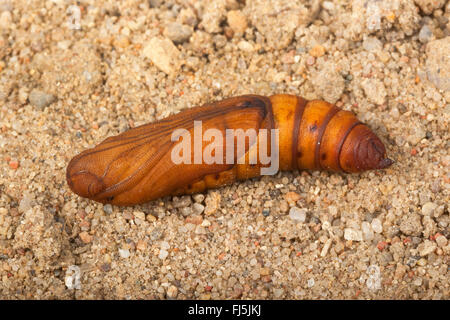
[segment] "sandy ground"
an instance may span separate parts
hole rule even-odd
[[[77,1],[54,0],[50,1],[0,0],[0,299],[198,299],[337,299],[449,299],[449,220],[450,2],[436,0],[322,1],[261,0]],[[235,184],[199,195],[163,199],[140,206],[121,208],[82,199],[70,192],[65,179],[65,167],[72,156],[112,135],[199,104],[247,93],[266,95],[286,93],[327,100],[347,110],[352,110],[380,136],[396,163],[388,170],[352,175],[323,172],[288,172]]]

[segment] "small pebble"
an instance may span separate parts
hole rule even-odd
[[[93,236],[88,233],[89,232],[84,231],[79,234],[80,239],[85,243],[89,243],[92,242],[93,238]]]
[[[109,272],[111,269],[111,264],[109,263],[105,263],[100,266],[100,267],[103,272]]]
[[[432,82],[437,89],[444,91],[450,91],[450,55],[447,53],[450,52],[450,37],[448,36],[441,39],[429,41],[426,45],[426,51],[427,55],[426,62],[426,76],[428,80]]]
[[[436,247],[437,249],[436,243],[433,242],[429,240],[426,240],[418,246],[418,249],[420,256],[424,257],[435,251]]]
[[[254,51],[254,46],[247,41],[243,40],[238,43],[238,48],[242,51],[246,52],[250,52]]]
[[[416,279],[415,279],[413,283],[415,284],[413,285],[420,286],[422,285],[422,278],[418,278]]]
[[[421,216],[418,214],[413,213],[406,216],[402,217],[399,228],[401,232],[407,235],[417,236],[421,234],[422,230]]]
[[[210,215],[215,213],[219,207],[220,205],[221,197],[219,193],[214,191],[209,193],[205,200],[205,204],[206,204],[204,212],[206,215]]]
[[[314,65],[315,61],[315,58],[312,56],[308,56],[306,60],[306,64],[312,66],[310,65]]]
[[[29,96],[29,100],[31,104],[41,109],[42,109],[48,106],[56,100],[54,96],[50,94],[44,92],[40,90],[34,89],[33,89],[30,94]]]
[[[163,232],[159,228],[155,228],[150,234],[150,237],[152,241],[158,240],[159,239],[163,236]]]
[[[229,10],[227,16],[227,21],[230,27],[234,32],[236,34],[243,34],[245,31],[247,27],[247,21],[246,17],[241,11],[237,10]]]
[[[369,101],[375,104],[379,105],[383,104],[387,95],[387,92],[383,82],[381,80],[372,78],[364,78],[360,83],[360,85],[364,91],[365,94]]]
[[[202,203],[204,201],[205,197],[203,194],[196,194],[191,197],[193,198],[195,202],[200,203]]]
[[[277,288],[273,290],[273,293],[275,298],[279,298],[284,294],[284,290],[280,288]]]
[[[322,7],[326,10],[330,11],[331,13],[335,8],[335,6],[333,2],[331,1],[325,1],[322,3]]]
[[[25,193],[19,203],[19,212],[23,213],[28,211],[32,207],[33,203],[33,197],[31,194],[27,193]]]
[[[366,51],[371,52],[382,50],[382,43],[378,38],[374,37],[368,37],[364,39],[363,43],[363,47]]]
[[[187,223],[197,225],[202,224],[203,220],[203,217],[200,215],[193,215],[188,217],[187,217],[185,221]]]
[[[9,167],[14,170],[18,169],[19,165],[19,162],[16,160],[11,160],[9,163]]]
[[[133,212],[134,217],[142,221],[145,221],[146,217],[145,213],[141,211],[137,211]]]
[[[195,229],[194,233],[197,234],[206,234],[206,230],[202,225],[198,225]]]
[[[169,287],[167,291],[167,297],[173,299],[177,297],[178,291],[177,287],[176,287],[172,285],[172,286]]]
[[[285,198],[286,201],[291,204],[295,204],[301,198],[299,194],[291,191],[291,192],[286,193]]]
[[[438,237],[437,235],[435,242],[436,240],[437,245],[442,248],[446,246],[448,241],[444,235],[439,235]]]
[[[418,266],[422,266],[422,267],[427,265],[427,260],[424,258],[422,258],[418,260],[417,263]]]
[[[321,257],[325,257],[327,254],[332,243],[332,239],[328,239],[325,243],[324,247],[322,249],[321,254],[320,252]]]
[[[143,240],[138,240],[137,244],[136,245],[136,249],[140,251],[145,251],[147,246],[147,242]]]
[[[113,46],[116,48],[121,48],[123,49],[129,46],[130,44],[130,40],[127,36],[119,35],[118,37],[113,40]],[[86,73],[86,77],[88,81],[90,78],[90,77],[89,73]]]
[[[181,65],[180,57],[180,53],[171,40],[166,38],[165,39],[155,38],[157,37],[151,39],[143,49],[143,55],[149,59],[153,62],[155,66],[165,73],[169,75],[174,75],[179,69]]]
[[[201,224],[202,227],[208,227],[212,224],[211,223],[210,221],[205,219]]]
[[[192,206],[192,210],[194,214],[199,214],[203,213],[203,212],[205,208],[206,207],[199,203],[194,203]]]
[[[79,290],[81,289],[81,271],[79,266],[75,265],[71,265],[67,269],[64,283],[65,283],[66,287],[70,290],[76,289]]]
[[[421,209],[422,215],[427,216],[432,216],[434,212],[438,206],[432,202],[426,202],[422,207],[422,211]]]
[[[363,237],[365,241],[369,241],[373,239],[374,237],[374,232],[372,229],[370,224],[366,221],[364,221],[361,226]]]
[[[270,268],[264,267],[262,268],[260,268],[260,275],[262,276],[266,276],[270,275]]]
[[[371,224],[372,230],[376,233],[380,234],[382,231],[383,230],[381,222],[379,219],[376,218],[372,220]]]
[[[315,45],[309,52],[309,54],[313,57],[317,58],[322,56],[324,55],[326,50],[325,49],[322,45]]]
[[[306,218],[307,210],[303,208],[301,209],[297,207],[292,207],[289,211],[289,216],[291,219],[302,223],[306,221]]]
[[[109,215],[110,214],[113,212],[113,209],[111,204],[106,204],[104,205],[103,206],[103,211],[107,214]]]
[[[419,33],[419,41],[422,43],[426,43],[432,40],[433,35],[432,31],[429,27],[429,26],[425,24],[421,29]]]
[[[175,43],[182,43],[188,41],[193,32],[193,29],[189,26],[185,25],[175,22],[170,22],[166,27],[164,31],[164,35]]]
[[[122,256],[120,257],[125,259],[128,258],[130,255],[130,251],[127,249],[119,249],[119,255]]]
[[[169,253],[165,250],[164,249],[160,250],[158,257],[158,258],[162,260],[166,259]]]
[[[12,28],[12,16],[10,11],[6,10],[0,14],[0,30],[6,30]]]
[[[183,216],[186,217],[192,214],[193,212],[193,208],[191,207],[184,207],[179,209],[181,210],[180,211]]]
[[[362,231],[353,229],[351,228],[345,228],[344,233],[344,239],[346,240],[357,241],[361,241],[363,240],[363,236]]]
[[[166,241],[162,241],[160,244],[160,248],[163,249],[167,250],[168,249],[170,248],[170,244]]]
[[[122,215],[124,219],[126,219],[128,221],[135,219],[134,218],[133,214],[131,212],[127,211],[124,211]]]
[[[174,208],[182,208],[190,206],[192,202],[190,196],[183,196],[181,197],[174,197],[173,200],[173,204]]]

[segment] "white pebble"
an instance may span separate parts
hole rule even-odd
[[[209,220],[205,219],[201,224],[202,227],[207,227],[211,225],[211,222]]]
[[[368,38],[364,39],[363,44],[362,44],[364,49],[369,52],[377,51],[382,49],[382,43],[378,38],[374,37],[366,37]]]
[[[358,241],[362,241],[363,239],[362,231],[349,228],[346,228],[344,231],[344,238],[345,240]]]
[[[205,206],[197,202],[192,205],[193,212],[196,214],[200,214],[204,212]]]
[[[438,246],[442,248],[446,246],[448,241],[447,240],[445,236],[443,235],[438,235],[440,236],[436,237],[436,242]]]
[[[79,267],[75,265],[70,265],[66,271],[65,284],[68,289],[75,289],[80,290],[81,288],[81,281],[80,283],[81,275],[81,271]]]
[[[381,221],[378,219],[376,218],[372,220],[371,225],[372,229],[375,233],[379,233],[378,234],[382,232],[383,228],[382,227]]]
[[[200,203],[202,203],[204,201],[205,197],[203,194],[195,194],[197,195],[193,195],[192,198],[193,198],[195,202]]]
[[[422,206],[422,210],[421,211],[424,216],[431,216],[434,212],[437,207],[438,206],[434,203],[432,202],[427,202]]]
[[[305,209],[300,209],[297,207],[292,207],[289,212],[289,215],[291,219],[299,222],[305,223],[307,210]]]
[[[241,51],[248,52],[252,52],[254,49],[252,45],[248,42],[244,40],[242,40],[238,43],[238,47]]]
[[[325,244],[322,250],[320,255],[322,256],[320,257],[325,257],[327,254],[331,245],[332,241],[332,239],[328,239]]]
[[[327,10],[329,11],[333,11],[335,7],[334,3],[330,1],[325,1],[322,3],[322,7]]]
[[[362,231],[364,240],[369,241],[373,239],[374,237],[374,233],[372,229],[370,224],[368,222],[364,221],[361,226]]]
[[[163,250],[160,250],[158,257],[158,258],[162,260],[166,259],[168,255],[168,251],[161,249]]]
[[[133,212],[133,214],[134,216],[142,221],[146,221],[145,220],[146,217],[144,212],[140,211],[137,211]]]
[[[127,249],[119,249],[119,253],[121,257],[125,259],[129,257],[130,255],[130,251]]]
[[[162,241],[160,244],[160,248],[164,250],[164,249],[168,249],[170,248],[170,244],[166,241]]]

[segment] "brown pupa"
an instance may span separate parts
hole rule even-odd
[[[159,121],[134,128],[118,135],[108,138],[92,149],[86,150],[74,157],[68,165],[66,175],[69,186],[76,194],[96,201],[118,205],[132,205],[142,203],[169,195],[192,194],[231,183],[235,181],[255,177],[261,175],[261,169],[270,166],[257,157],[256,163],[250,161],[251,154],[255,154],[263,148],[272,155],[274,149],[279,153],[279,170],[320,169],[333,171],[358,172],[373,169],[381,169],[389,167],[393,161],[387,158],[385,147],[378,137],[352,114],[324,101],[316,100],[308,101],[304,98],[292,95],[280,94],[268,97],[255,95],[244,95],[189,109]],[[246,131],[253,128],[258,133],[258,138],[263,137],[272,129],[278,129],[278,141],[275,149],[273,140],[266,138],[267,145],[258,144],[255,138],[247,137],[245,141],[245,148],[237,148],[237,137],[233,138],[233,161],[225,161],[226,143],[222,141],[220,148],[214,151],[222,151],[224,161],[220,163],[191,162],[187,163],[173,163],[173,152],[178,142],[173,140],[173,132],[177,129],[183,129],[188,133],[194,133],[196,121],[201,121],[203,132],[213,128],[226,135],[230,129]],[[205,151],[208,146],[207,140],[200,143],[200,152]],[[194,160],[194,155],[188,154],[187,159]],[[246,163],[240,163],[237,159],[243,159]],[[195,147],[193,140],[189,145]]]

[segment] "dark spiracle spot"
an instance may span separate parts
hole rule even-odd
[[[326,152],[325,154],[324,152],[321,156],[321,159],[324,160],[327,158]]]
[[[317,130],[317,124],[313,124],[313,125],[309,127],[311,128],[309,128],[311,132],[313,132]]]
[[[297,157],[299,158],[303,156],[301,155],[303,155],[301,151],[297,151]]]
[[[106,199],[109,203],[110,202],[114,200],[114,196],[109,196],[111,197],[107,197]]]
[[[190,184],[188,184],[187,187],[187,189],[192,189],[192,185]]]
[[[215,176],[215,180],[219,180],[220,176],[220,174],[216,174]]]

